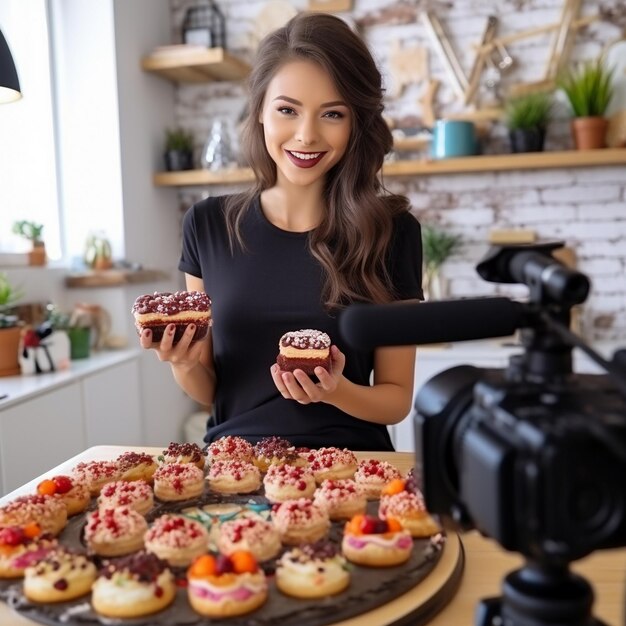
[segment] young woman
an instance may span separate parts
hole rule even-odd
[[[386,193],[378,179],[384,156],[392,147],[392,136],[382,117],[381,76],[364,42],[340,19],[331,15],[302,13],[261,41],[249,82],[249,113],[242,132],[242,149],[257,178],[254,187],[241,194],[209,198],[194,205],[185,215],[182,252],[179,268],[185,273],[187,289],[207,292],[212,300],[213,327],[208,339],[191,345],[192,325],[178,344],[172,346],[172,335],[167,332],[156,350],[160,359],[170,363],[176,381],[195,401],[215,408],[205,440],[209,442],[224,435],[239,435],[253,442],[265,436],[279,435],[302,447],[340,446],[358,450],[393,450],[386,426],[401,421],[411,409],[415,349],[411,347],[379,348],[372,352],[356,351],[342,342],[337,320],[343,307],[353,302],[383,303],[421,298],[421,239],[419,223],[409,212],[407,199]],[[286,331],[311,328],[327,332],[332,339],[330,371],[317,367],[315,381],[300,370],[282,373],[275,363],[279,339]],[[152,347],[148,330],[139,339],[144,348]]]

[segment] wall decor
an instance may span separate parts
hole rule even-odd
[[[185,44],[206,46],[208,48],[220,47],[226,49],[226,39],[225,18],[218,6],[213,0],[206,0],[202,4],[189,8],[185,14],[182,26],[182,39]]]
[[[352,10],[352,0],[309,0],[308,6],[308,10],[312,11],[335,12],[349,11]]]
[[[428,50],[421,46],[408,46],[404,47],[395,39],[392,44],[389,61],[390,69],[393,79],[391,87],[386,92],[392,97],[399,97],[402,93],[405,87],[414,84],[418,84],[425,80],[429,80],[428,55]]]

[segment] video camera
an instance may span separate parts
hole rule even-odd
[[[527,284],[530,301],[523,303],[500,297],[464,299],[421,304],[351,305],[340,318],[340,331],[351,345],[363,349],[386,345],[412,345],[509,336],[519,329],[524,352],[511,358],[506,370],[486,369],[463,365],[446,370],[427,381],[415,396],[416,475],[430,512],[440,515],[445,525],[456,529],[477,529],[509,550],[522,553],[526,565],[506,576],[501,597],[482,601],[475,622],[484,626],[601,625],[592,615],[593,591],[586,580],[570,571],[569,563],[601,548],[626,547],[626,350],[617,350],[610,361],[603,358],[569,330],[572,307],[585,301],[591,284],[585,275],[559,263],[551,254],[562,243],[493,247],[476,268],[480,276],[491,282]],[[578,347],[607,372],[601,375],[573,374],[572,347]]]

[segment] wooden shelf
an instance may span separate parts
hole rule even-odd
[[[65,277],[65,287],[72,288],[116,287],[131,284],[154,282],[168,279],[170,275],[165,272],[158,270],[150,270],[146,269],[138,270],[122,270],[113,269],[109,270],[93,271],[71,274]]]
[[[567,167],[590,167],[608,165],[626,165],[626,149],[622,148],[615,149],[562,151],[516,154],[489,155],[439,160],[402,160],[386,163],[383,167],[383,175],[390,176],[436,175],[454,173],[544,169]],[[254,181],[254,176],[251,168],[236,168],[222,171],[192,170],[176,172],[162,172],[154,175],[153,181],[156,186],[197,186],[217,184],[233,184]]]
[[[214,81],[229,81],[240,80],[246,77],[250,71],[249,65],[237,58],[231,55],[222,48],[204,48],[200,46],[179,45],[158,48],[150,55],[142,59],[141,66],[143,70],[156,73],[161,76],[175,82],[185,82],[200,83]]]

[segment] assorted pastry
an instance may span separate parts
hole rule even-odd
[[[328,334],[319,330],[311,329],[302,329],[295,331],[289,331],[282,335],[278,343],[279,351],[276,362],[282,371],[292,371],[299,369],[310,375],[314,375],[316,366],[330,371],[331,365],[330,352],[331,340]]]

